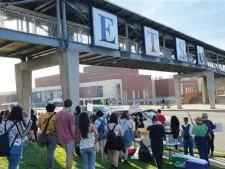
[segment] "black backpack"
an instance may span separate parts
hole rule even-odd
[[[117,141],[117,137],[115,133],[114,134],[114,130],[117,125],[116,123],[112,130],[111,131],[108,125],[107,126],[108,130],[109,130],[107,134],[107,141],[115,143]]]
[[[189,140],[190,139],[190,135],[189,131],[190,127],[190,125],[189,123],[187,127],[186,128],[183,124],[182,126],[183,130],[183,137],[185,140]]]
[[[6,131],[6,121],[5,123],[5,127],[4,131],[5,130],[4,134],[0,136],[0,157],[8,157],[10,154],[11,147],[14,145],[16,138],[17,140],[18,134],[16,136],[12,142],[10,146],[9,135],[9,133],[14,126],[15,124],[16,126],[16,122],[14,122],[14,124],[10,127],[8,131]]]

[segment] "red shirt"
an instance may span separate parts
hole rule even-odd
[[[160,114],[157,115],[157,120],[161,122],[163,126],[165,126],[165,122],[166,120],[164,115]]]
[[[63,110],[59,112],[56,115],[56,126],[57,134],[59,138],[59,141],[63,144],[64,144],[68,143],[74,139],[73,136],[71,129],[71,126],[74,125],[75,125],[75,118],[73,114],[67,110]]]

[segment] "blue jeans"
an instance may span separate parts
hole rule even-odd
[[[193,149],[194,144],[194,140],[192,136],[191,135],[189,139],[183,139],[184,153],[186,155],[188,155],[188,150],[189,148],[189,152],[191,156],[194,156]]]
[[[207,139],[208,138],[204,137],[195,136],[195,141],[197,149],[198,149],[200,158],[205,160],[209,162],[208,159],[208,144]]]
[[[96,150],[95,152],[94,148],[83,148],[85,149],[80,149],[80,152],[82,156],[83,160],[83,169],[95,169],[96,154]]]
[[[19,145],[21,146],[13,146],[11,147],[10,156],[8,158],[9,166],[8,164],[8,169],[17,169],[20,161],[20,158],[22,154],[23,149],[23,145]]]

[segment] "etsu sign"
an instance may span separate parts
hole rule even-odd
[[[159,35],[158,31],[151,28],[145,27],[144,25],[144,37],[145,51],[146,55],[155,56],[160,56],[160,50],[159,39]]]
[[[177,37],[175,41],[176,43],[176,56],[177,60],[185,62],[188,62],[188,60],[186,48],[186,42],[183,40],[178,38]]]
[[[114,15],[103,11],[96,8],[92,8],[92,16],[93,25],[94,45],[103,47],[115,49],[119,49],[118,34],[118,27],[117,16]]]
[[[199,46],[197,46],[197,60],[199,65],[205,65],[205,52],[203,47]]]
[[[93,37],[92,41],[93,45],[118,50],[119,48],[119,44],[118,25],[117,16],[99,9],[92,7],[92,29]],[[158,31],[149,27],[143,26],[143,36],[144,46],[143,46],[145,53],[145,55],[158,57],[160,56],[160,52],[159,33]],[[185,40],[180,39],[175,37],[175,41],[174,41],[176,45],[175,49],[176,59],[183,62],[188,62],[188,58],[186,44]],[[197,56],[197,63],[201,65],[205,65],[205,55],[204,48],[200,46],[196,46]]]

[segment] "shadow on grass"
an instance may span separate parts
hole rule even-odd
[[[40,147],[36,144],[30,144],[25,146],[23,154],[23,158],[20,163],[19,167],[21,168],[19,169],[45,169],[46,167],[46,148],[42,148]],[[55,159],[55,169],[65,169],[65,167]]]
[[[26,145],[23,154],[23,158],[20,163],[20,169],[45,169],[46,167],[46,148],[41,148],[37,145],[36,144]],[[119,164],[119,168],[124,169],[158,169],[155,166],[154,162],[150,164],[151,163],[145,163],[138,160],[129,160],[129,164],[125,164],[121,163]],[[62,148],[58,146],[55,153],[55,169],[65,169],[66,167],[66,154],[63,148]],[[101,160],[97,154],[96,165],[96,169],[106,169],[110,168],[110,164],[109,160]],[[73,169],[82,169],[82,158],[77,156],[78,157],[74,157],[73,165]],[[169,163],[164,162],[163,168],[166,169],[176,169],[171,163],[167,164]],[[5,161],[0,159],[0,169],[1,169],[2,165],[4,163],[8,163]],[[209,169],[223,169],[221,168],[213,167]],[[3,165],[4,166],[6,167],[8,165]]]

